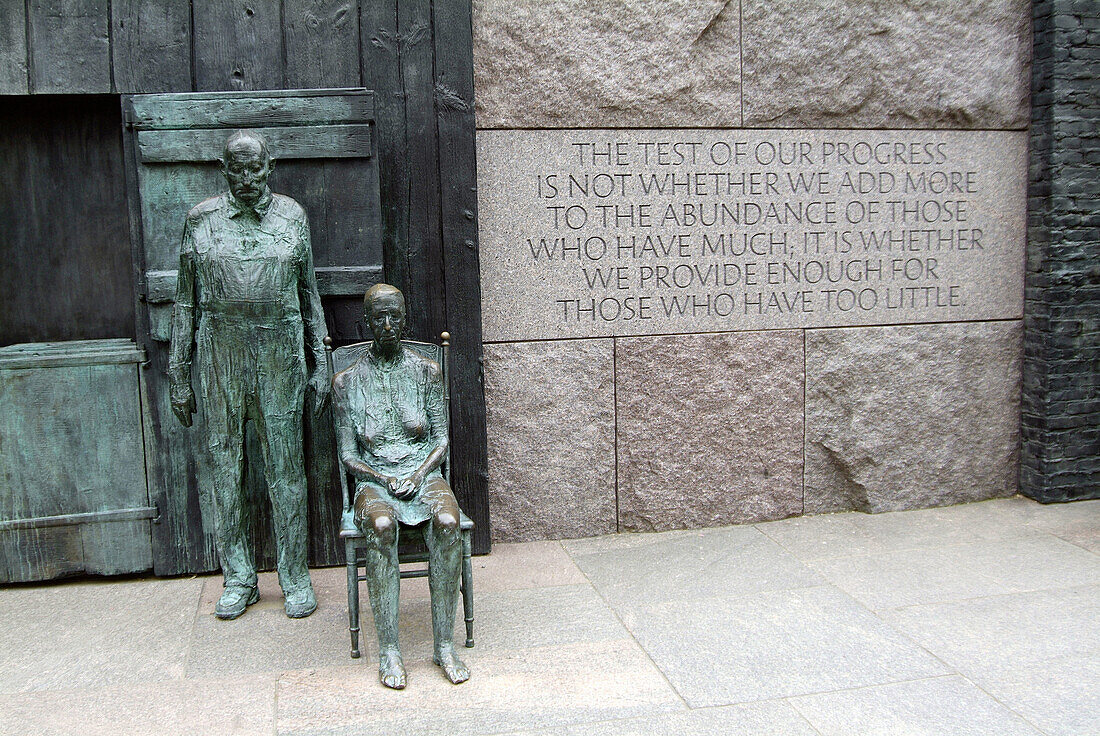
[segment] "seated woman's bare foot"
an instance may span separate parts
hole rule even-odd
[[[395,650],[386,650],[381,652],[379,666],[379,675],[381,683],[385,686],[394,689],[405,689],[407,680],[406,673],[400,653]]]
[[[448,679],[454,684],[459,684],[468,680],[470,676],[470,672],[468,668],[456,655],[452,646],[448,645],[440,648],[433,656],[433,662],[442,668]]]

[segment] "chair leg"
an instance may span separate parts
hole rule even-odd
[[[350,657],[355,658],[360,658],[359,639],[360,632],[359,619],[359,599],[357,551],[356,546],[351,540],[345,540],[345,546],[346,556],[349,627],[351,642]]]
[[[466,629],[466,638],[465,645],[468,649],[474,646],[473,629],[473,599],[471,534],[468,530],[463,532],[463,556],[462,579],[462,590],[464,617]]]

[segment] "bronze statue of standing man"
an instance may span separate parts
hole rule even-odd
[[[249,539],[249,508],[242,483],[245,421],[254,422],[262,451],[276,540],[278,578],[284,594],[286,615],[296,619],[310,615],[317,606],[307,567],[306,480],[304,465],[302,418],[307,381],[307,350],[313,360],[308,382],[316,392],[316,411],[322,406],[330,386],[323,344],[327,333],[314,271],[307,214],[292,198],[271,192],[267,182],[273,163],[263,136],[240,130],[227,139],[222,164],[230,191],[197,204],[188,214],[183,235],[169,359],[170,396],[174,412],[184,426],[191,426],[196,400],[191,381],[193,354],[206,419],[216,534],[225,587],[214,611],[219,618],[234,619],[258,600],[256,567]]]
[[[378,283],[365,295],[365,315],[374,339],[367,353],[333,379],[339,455],[344,466],[356,479],[353,519],[367,540],[367,579],[380,651],[379,676],[384,685],[398,690],[406,686],[406,675],[398,644],[398,524],[426,525],[424,536],[429,552],[429,582],[433,623],[434,661],[455,685],[469,679],[469,668],[455,655],[453,632],[462,560],[460,513],[456,499],[440,471],[449,444],[449,424],[442,372],[436,363],[401,345],[406,316],[404,296],[393,286]]]

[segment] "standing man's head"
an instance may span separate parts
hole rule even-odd
[[[405,300],[400,290],[388,284],[379,283],[372,286],[366,293],[364,299],[365,317],[374,337],[376,345],[384,351],[389,352],[399,347],[405,325]]]
[[[268,179],[274,163],[269,154],[267,143],[263,136],[257,132],[241,130],[234,133],[227,139],[222,159],[223,171],[231,192],[236,199],[249,206],[254,205],[269,192]]]

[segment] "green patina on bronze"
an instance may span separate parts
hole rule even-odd
[[[379,676],[385,686],[397,689],[405,688],[406,676],[398,643],[398,599],[399,595],[398,540],[399,524],[427,526],[423,535],[429,551],[429,582],[433,618],[434,660],[454,684],[469,679],[469,670],[454,653],[453,632],[462,560],[459,505],[439,468],[447,456],[449,425],[442,373],[438,364],[401,345],[406,318],[405,300],[398,288],[378,283],[365,296],[366,319],[374,337],[370,350],[332,380],[340,461],[355,478],[354,519],[367,541],[367,579],[380,651]]]
[[[277,567],[288,617],[306,617],[317,608],[306,564],[306,481],[303,456],[302,413],[307,381],[307,350],[313,370],[307,382],[316,392],[315,410],[320,411],[330,385],[323,342],[327,334],[313,263],[308,222],[304,210],[291,198],[271,192],[267,181],[274,164],[263,136],[243,130],[228,137],[222,163],[230,191],[198,203],[187,215],[181,248],[168,369],[172,408],[182,425],[190,427],[197,402],[192,384],[192,363],[196,364],[208,435],[207,444],[217,540],[226,589],[214,610],[220,618],[235,618],[258,599],[256,568],[249,538],[247,497],[242,483],[245,422],[253,421],[259,438],[270,497],[277,550]]]

